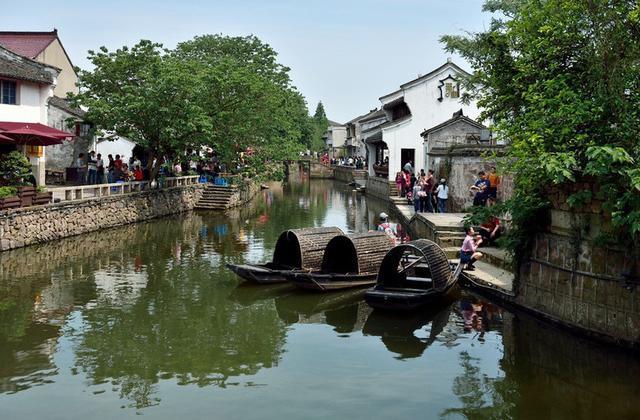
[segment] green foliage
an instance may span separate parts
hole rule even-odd
[[[8,197],[17,196],[17,188],[13,187],[9,187],[5,186],[6,187],[0,187],[0,198],[4,198]]]
[[[12,151],[12,152],[0,155],[0,186],[5,185],[12,185],[17,186],[25,184],[31,175],[31,165],[27,157],[23,153],[16,151]]]
[[[509,144],[508,153],[501,165],[504,172],[515,175],[515,196],[504,209],[512,215],[516,229],[537,223],[529,218],[538,214],[522,204],[527,202],[534,210],[547,206],[545,193],[550,185],[577,182],[588,178],[601,186],[605,209],[611,212],[616,236],[622,239],[638,241],[640,229],[640,172],[637,168],[640,150],[637,134],[640,130],[640,27],[637,1],[597,2],[582,0],[491,0],[485,2],[484,9],[496,13],[487,31],[464,36],[442,36],[447,51],[460,53],[474,68],[474,74],[466,80],[467,93],[465,99],[476,99],[484,117],[494,121],[494,131]],[[570,204],[576,205],[590,197],[586,193],[570,198]]]
[[[110,52],[103,46],[98,52],[90,51],[88,57],[95,68],[91,71],[80,71],[80,94],[72,96],[76,103],[88,108],[87,117],[103,129],[131,139],[148,154],[149,162],[161,157],[173,160],[205,145],[215,149],[223,160],[229,163],[237,159],[237,155],[251,146],[254,150],[256,160],[279,160],[293,157],[304,147],[302,143],[310,137],[309,117],[304,99],[291,84],[287,68],[277,63],[275,50],[255,37],[228,37],[220,35],[206,35],[181,43],[173,50],[164,49],[161,45],[144,40],[130,49],[126,47]],[[158,159],[154,174],[158,171],[161,163]]]
[[[313,129],[313,136],[311,146],[312,151],[323,151],[326,147],[323,137],[327,130],[329,126],[329,122],[324,109],[322,102],[318,102],[314,115],[312,119]]]

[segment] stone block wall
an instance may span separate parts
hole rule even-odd
[[[389,200],[391,184],[386,178],[376,177],[368,177],[366,184],[366,194],[386,200]]]
[[[0,211],[0,251],[36,244],[106,228],[128,224],[192,210],[202,193],[203,185],[192,185],[118,196],[114,196],[60,203]]]
[[[640,261],[635,260],[626,250],[610,246],[601,246],[596,239],[607,219],[598,205],[591,203],[575,211],[555,209],[551,213],[551,224],[546,231],[536,235],[530,259],[520,267],[516,301],[522,305],[569,326],[577,328],[610,341],[627,343],[636,346],[640,345],[640,283],[634,274],[640,272]]]
[[[366,178],[367,170],[358,170],[353,167],[334,166],[333,170],[334,174],[334,179],[345,182],[353,182],[357,178]]]

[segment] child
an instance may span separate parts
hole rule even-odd
[[[465,270],[473,271],[475,268],[473,264],[478,260],[482,258],[483,254],[477,251],[478,246],[482,243],[481,237],[474,241],[474,231],[473,227],[468,227],[466,230],[466,236],[463,242],[462,247],[460,253],[460,263],[465,265]]]

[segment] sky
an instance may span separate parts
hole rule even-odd
[[[49,31],[55,27],[73,63],[82,68],[90,68],[86,58],[88,50],[105,46],[110,49],[133,45],[141,39],[149,39],[169,47],[202,34],[221,34],[239,36],[253,34],[272,46],[279,53],[279,62],[291,68],[292,82],[306,98],[311,114],[315,109],[317,102],[322,101],[329,119],[343,123],[380,105],[378,98],[397,89],[400,85],[443,64],[449,56],[438,41],[441,35],[481,31],[489,25],[491,15],[481,12],[482,0],[261,0],[199,0],[166,1],[162,0],[59,0],[53,4],[49,1],[31,0],[27,2],[12,2],[10,7],[3,8],[2,30],[29,31]],[[454,62],[467,69],[468,65],[459,57],[453,56]]]

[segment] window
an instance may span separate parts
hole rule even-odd
[[[0,80],[0,103],[5,104],[17,104],[17,98],[16,93],[17,89],[17,85],[15,81]]]
[[[446,97],[454,98],[458,98],[459,96],[459,85],[457,82],[455,85],[452,83],[445,83],[445,93]]]

